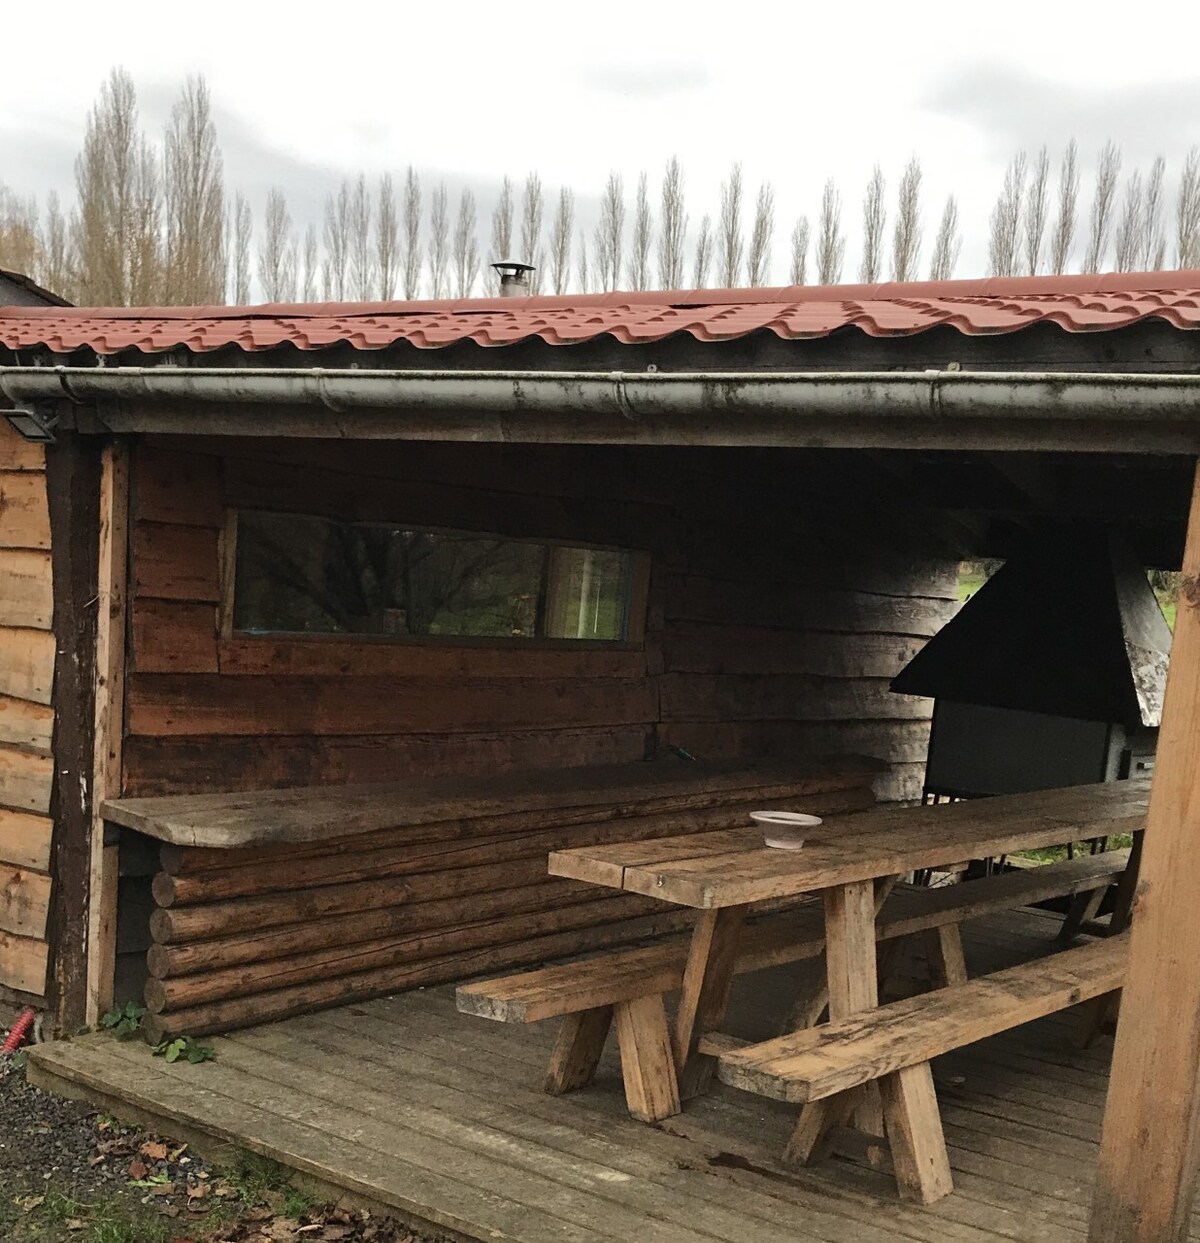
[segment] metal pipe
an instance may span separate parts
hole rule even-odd
[[[1055,437],[1073,447],[1077,434],[1113,441],[1099,447],[1133,451],[1200,451],[1200,375],[945,371],[737,373],[443,371],[165,367],[0,367],[0,390],[17,405],[50,402],[95,408],[95,425],[79,420],[84,430],[273,434],[285,412],[295,435],[396,437],[431,436],[485,440],[545,440],[563,437],[596,442],[725,444],[926,445],[975,426],[990,427],[999,447],[1021,447],[1003,441],[1031,437],[1038,424],[1055,432],[1024,447],[1050,448]],[[1144,444],[1136,439],[1140,428],[1150,437]],[[246,416],[237,407],[259,408]]]

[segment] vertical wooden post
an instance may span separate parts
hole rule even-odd
[[[1200,472],[1198,468],[1190,512],[1177,619],[1131,928],[1130,964],[1123,995],[1101,1143],[1099,1168],[1088,1238],[1091,1243],[1181,1243],[1186,1238],[1197,1173],[1200,1112],[1200,868],[1196,851],[1200,838]]]
[[[126,626],[128,522],[128,454],[125,446],[117,442],[104,448],[101,470],[99,509],[99,547],[97,605],[95,717],[90,885],[88,916],[87,1022],[94,1025],[101,1014],[112,1005],[116,954],[117,893],[119,878],[119,846],[105,843],[105,825],[99,807],[106,798],[119,796],[121,788]]]

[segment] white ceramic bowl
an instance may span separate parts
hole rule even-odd
[[[751,819],[763,828],[765,844],[769,847],[794,850],[802,847],[806,839],[807,832],[823,822],[821,817],[784,811],[767,810],[750,812]]]

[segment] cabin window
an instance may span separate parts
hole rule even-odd
[[[645,555],[620,550],[514,539],[488,534],[336,520],[317,516],[240,511],[236,519],[233,626],[240,633],[330,634],[432,639],[570,640],[608,643],[640,638],[643,619],[634,617],[639,579],[644,577]]]

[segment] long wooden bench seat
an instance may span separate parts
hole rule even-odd
[[[678,937],[651,945],[613,951],[595,957],[462,985],[456,992],[459,1011],[500,1022],[530,1023],[556,1017],[565,1019],[543,1086],[553,1095],[584,1086],[592,1078],[616,1010],[679,989],[689,949],[686,938]],[[940,888],[904,886],[894,890],[885,902],[875,925],[881,943],[942,928],[953,931],[952,946],[957,940],[957,925],[964,920],[1061,896],[1090,893],[1107,887],[1124,871],[1129,851],[1117,850]],[[818,957],[824,951],[824,918],[820,901],[813,899],[753,918],[743,930],[735,972],[740,973]],[[639,1096],[629,1081],[645,1053],[622,1045],[622,1063],[631,1102]],[[629,1029],[618,1023],[618,1034]]]
[[[931,1085],[929,1062],[935,1057],[1123,987],[1128,957],[1128,933],[1059,952],[963,983],[864,1011],[840,1020],[752,1045],[714,1032],[701,1038],[700,1050],[717,1058],[717,1076],[725,1084],[773,1099],[813,1106],[838,1096],[848,1107],[854,1097],[839,1096],[877,1080],[882,1081],[885,1122],[901,1193],[928,1203],[953,1189],[936,1107],[917,1119],[904,1108],[905,1075],[923,1075]],[[790,1150],[792,1159],[808,1159],[812,1149]],[[801,1123],[797,1136],[815,1131]]]

